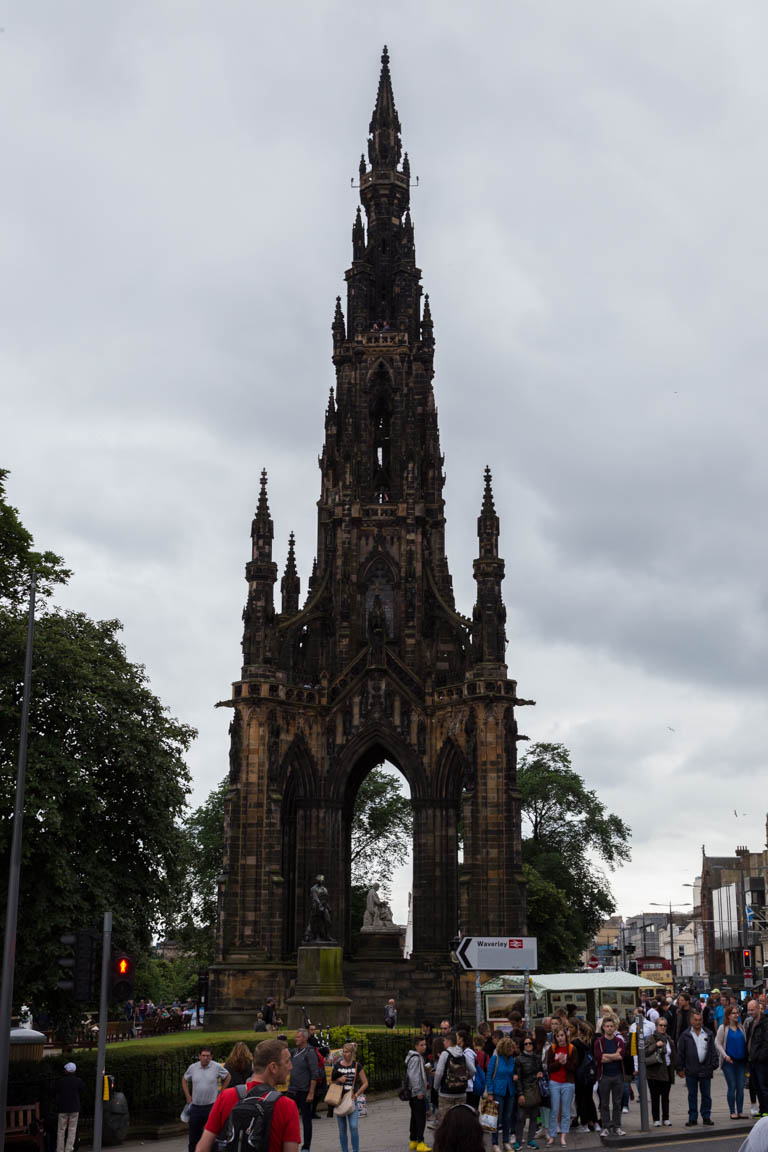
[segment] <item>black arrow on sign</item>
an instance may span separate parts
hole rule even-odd
[[[472,970],[473,966],[467,957],[466,953],[474,938],[469,937],[464,939],[460,945],[457,954],[459,961],[465,969]]]

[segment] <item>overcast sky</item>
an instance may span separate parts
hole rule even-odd
[[[395,97],[418,189],[412,198],[418,260],[431,301],[437,344],[435,389],[447,478],[448,551],[459,609],[470,614],[483,467],[492,466],[505,569],[509,673],[538,704],[519,718],[531,740],[565,742],[578,772],[633,829],[633,862],[612,879],[620,912],[689,899],[702,854],[764,847],[768,611],[766,506],[766,149],[768,8],[759,0],[730,5],[700,0],[341,3],[50,2],[0,0],[2,190],[0,198],[1,463],[12,470],[8,493],[40,546],[60,552],[76,573],[61,603],[125,622],[124,643],[171,711],[201,732],[190,758],[198,803],[227,771],[227,711],[213,709],[239,674],[244,573],[260,469],[266,466],[280,571],[294,529],[304,595],[313,553],[324,410],[332,379],[330,323],[349,263],[356,194],[349,186],[365,144],[384,41],[389,45]]]

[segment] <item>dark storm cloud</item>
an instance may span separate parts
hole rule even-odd
[[[64,9],[31,3],[7,12],[2,35],[5,169],[0,241],[5,274],[0,292],[3,464],[12,467],[11,496],[40,543],[63,552],[77,573],[65,600],[93,614],[123,618],[129,655],[147,664],[155,688],[176,714],[201,728],[192,763],[200,798],[226,770],[226,713],[211,709],[238,671],[244,568],[261,467],[268,467],[279,569],[293,528],[304,590],[315,550],[318,455],[331,374],[329,325],[348,261],[356,195],[349,185],[365,142],[383,41],[388,41],[404,141],[421,184],[412,196],[417,252],[437,326],[436,394],[447,474],[448,550],[459,608],[470,611],[483,466],[491,464],[506,561],[510,673],[541,703],[524,720],[529,735],[571,744],[576,764],[636,828],[638,869],[615,878],[622,900],[641,899],[642,876],[695,867],[708,816],[697,819],[673,859],[653,858],[653,821],[632,820],[638,779],[654,781],[675,807],[727,776],[745,786],[732,764],[755,765],[768,732],[761,704],[766,665],[765,425],[766,281],[763,7],[693,3],[408,5],[289,4],[285,6],[140,3],[118,9],[83,0]],[[673,705],[685,721],[671,750],[664,713]],[[731,851],[731,829],[714,821],[712,846]],[[758,813],[742,837],[763,837]]]

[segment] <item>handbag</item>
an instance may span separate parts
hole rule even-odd
[[[479,1113],[481,1126],[483,1130],[493,1133],[497,1131],[498,1125],[498,1104],[494,1098],[486,1095],[481,1100]]]
[[[324,1100],[327,1105],[335,1109],[341,1102],[343,1094],[343,1084],[339,1081],[335,1081],[330,1084],[327,1089],[325,1095]]]
[[[549,1079],[545,1076],[537,1080],[541,1102],[541,1103],[548,1107],[551,1097]]]
[[[350,1089],[344,1093],[340,1104],[334,1108],[334,1115],[338,1117],[343,1117],[355,1111],[356,1105],[356,1101],[354,1095],[354,1091]]]

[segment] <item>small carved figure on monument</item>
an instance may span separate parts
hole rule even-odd
[[[376,594],[368,616],[367,624],[368,628],[368,636],[371,647],[371,653],[374,662],[380,662],[383,656],[387,635],[387,622],[380,596]]]
[[[363,921],[363,928],[372,930],[391,929],[394,925],[391,910],[388,903],[379,897],[378,884],[373,884],[368,891],[366,901],[366,910]]]
[[[311,889],[311,901],[309,921],[304,936],[304,943],[311,943],[316,941],[329,942],[333,940],[330,934],[331,911],[329,901],[328,892],[324,884],[324,879],[323,875],[318,875]]]

